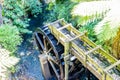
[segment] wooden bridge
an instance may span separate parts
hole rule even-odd
[[[52,34],[55,36],[59,43],[61,43],[64,47],[64,53],[65,69],[65,80],[68,80],[69,68],[69,59],[72,58],[68,55],[72,54],[73,56],[74,57],[78,59],[84,66],[85,67],[91,71],[99,80],[120,80],[120,71],[119,73],[120,65],[119,66],[120,62],[120,61],[115,58],[108,53],[103,49],[102,48],[102,47],[97,45],[89,39],[88,38],[86,35],[86,32],[80,32],[73,27],[72,24],[68,24],[68,23],[63,20],[65,19],[61,19],[59,20],[54,22],[50,24],[48,24],[48,26]]]
[[[42,66],[43,75],[44,75],[46,80],[48,80],[49,79],[51,75],[50,73],[54,72],[57,79],[60,80],[66,80],[70,79],[70,76],[68,75],[75,74],[76,72],[76,70],[72,70],[72,72],[70,72],[71,66],[71,61],[74,66],[77,65],[81,64],[97,77],[100,80],[120,80],[120,60],[118,60],[114,57],[105,51],[101,46],[97,45],[88,38],[87,35],[86,31],[82,32],[80,32],[73,27],[72,24],[67,23],[64,19],[59,19],[61,20],[58,20],[45,26],[39,28],[34,34],[35,40],[39,49],[41,53],[43,53],[42,57],[40,57],[40,61]],[[77,64],[75,63],[76,59],[79,63]],[[78,68],[77,66],[77,69],[81,69],[80,67]],[[51,69],[52,68],[53,71],[51,71]],[[74,69],[76,69],[75,66]],[[48,67],[52,67],[50,68]],[[48,63],[50,64],[47,64]]]

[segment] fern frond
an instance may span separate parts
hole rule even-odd
[[[103,18],[108,11],[109,11],[110,7],[110,1],[92,1],[90,2],[82,2],[75,6],[72,11],[71,14],[74,16],[80,16],[78,17],[82,18],[80,22],[81,25],[85,25],[90,22],[94,21],[96,18],[99,19]]]
[[[10,57],[10,52],[4,49],[1,49],[0,47],[0,77],[7,77],[6,74],[6,73],[8,70],[10,68],[16,64],[17,62],[18,64],[19,59],[15,57],[11,56]]]
[[[101,37],[101,38],[105,36],[107,36],[105,40],[108,40],[115,37],[116,36],[118,31],[119,31],[120,25],[120,11],[117,10],[118,6],[119,8],[120,6],[118,2],[114,2],[112,8],[111,6],[111,10],[107,13],[105,17],[100,23],[96,25],[95,30],[96,33],[99,37],[100,35],[98,34],[103,34],[103,32],[105,35],[104,35],[102,36]],[[106,28],[110,30],[108,31],[106,29],[104,29],[104,28],[106,24],[110,27],[108,28]],[[108,33],[106,34],[105,33],[106,33],[106,30],[107,32]]]
[[[102,21],[98,23],[95,27],[94,31],[95,31],[97,36],[99,37],[97,38],[101,40],[99,41],[105,41],[115,37],[117,34],[118,30],[120,27],[120,10],[119,12],[118,7],[120,7],[119,2],[120,4],[120,1],[118,0],[112,0],[110,1],[97,1],[85,2],[81,3],[74,7],[73,11],[72,12],[73,16],[79,16],[86,17],[87,15],[88,19],[85,21],[84,22],[84,23],[88,23],[88,21],[93,20],[96,18],[101,17],[99,16],[104,16]]]
[[[109,10],[111,5],[110,2],[111,1],[93,1],[89,2],[84,2],[80,3],[74,7],[71,13],[73,16],[84,16],[82,17],[86,16],[90,16],[103,13],[104,12],[106,12],[106,10]]]

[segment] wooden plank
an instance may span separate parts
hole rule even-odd
[[[69,66],[68,62],[69,58],[65,58],[67,56],[69,56],[70,44],[69,42],[65,42],[64,49],[64,55],[65,57],[64,56],[65,67],[65,79],[63,80],[68,80],[69,74]]]
[[[84,58],[78,53],[80,52],[75,51],[77,50],[72,49],[71,54],[72,54],[84,65],[82,66],[86,66],[86,68],[90,70],[99,80],[102,80],[102,76],[95,68],[90,65],[90,63],[86,62],[88,63],[84,64]]]
[[[106,71],[107,71],[120,64],[120,60],[117,61],[117,62],[111,65],[104,69]]]
[[[51,61],[49,61],[50,64],[57,77],[58,80],[59,80],[60,77],[55,67]]]
[[[85,35],[86,31],[73,38],[67,41],[72,41],[84,35]]]
[[[59,65],[57,61],[55,61],[55,60],[52,56],[48,55],[47,54],[48,60],[49,61],[51,61],[58,65]]]
[[[38,41],[42,49],[44,50],[44,46],[42,42],[38,36],[38,35],[35,31],[34,35],[35,33],[36,38]]]
[[[55,21],[49,24],[48,23],[48,27],[50,25],[52,25],[56,23],[60,22],[64,20],[64,18],[62,18],[60,19]]]
[[[101,46],[98,46],[94,48],[89,51],[85,52],[86,56],[87,55],[99,49],[100,49]]]
[[[68,24],[62,27],[58,28],[58,31],[60,31],[72,25],[73,24]]]
[[[43,75],[45,79],[46,80],[50,80],[52,76],[51,75],[50,70],[48,64],[47,58],[46,54],[41,54],[39,57],[39,58],[41,65]]]

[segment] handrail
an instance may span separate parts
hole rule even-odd
[[[87,68],[89,67],[87,66],[91,67],[88,64],[88,63],[92,65],[91,68],[91,69],[94,68],[98,74],[102,76],[102,79],[100,80],[104,80],[105,78],[105,80],[109,78],[111,80],[112,80],[111,77],[111,75],[106,72],[111,69],[119,64],[120,64],[120,59],[119,61],[115,58],[106,52],[105,51],[101,46],[98,46],[85,35],[86,32],[81,33],[73,27],[72,26],[71,24],[67,24],[67,23],[65,24],[61,27],[57,29],[55,26],[50,24],[49,26],[48,26],[51,31],[51,32],[60,42],[61,43],[62,43],[65,48],[66,44],[65,44],[67,40],[67,43],[70,43],[67,45],[69,45],[71,50],[75,50],[76,55],[73,55],[77,58],[83,57],[80,59],[84,59],[79,61],[83,61],[85,62],[80,62]],[[103,67],[95,61],[94,60],[90,55],[87,55],[91,53],[92,55],[96,54],[93,52],[97,52],[105,58],[111,65],[106,67],[104,70]],[[89,45],[89,47],[93,48],[91,49],[86,50],[88,51],[84,51],[80,48],[82,47],[76,46],[78,45],[74,43],[74,39],[75,40],[77,39],[83,41],[84,43]],[[74,37],[72,38],[70,38],[73,37],[71,35],[67,34],[72,37],[66,37],[66,33],[65,35],[63,31],[61,30],[65,29],[74,34]],[[63,21],[64,23],[64,20],[58,20],[57,22],[61,23]],[[93,74],[96,74],[96,73],[94,73],[92,70]],[[117,67],[120,68],[120,66]],[[83,45],[84,47],[84,44]]]

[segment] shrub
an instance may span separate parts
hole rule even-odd
[[[17,46],[20,45],[20,44],[22,40],[22,39],[18,30],[17,27],[7,24],[3,25],[0,27],[0,45],[3,45],[1,46],[13,53],[14,52],[17,50]]]
[[[33,15],[33,16],[37,16],[38,14],[42,13],[42,6],[39,0],[21,0],[21,1],[23,4],[22,5],[27,13]]]
[[[29,19],[27,19],[27,16],[25,12],[24,8],[23,8],[19,5],[18,1],[14,0],[4,0],[3,9],[3,16],[4,18],[3,19],[4,23],[9,23],[14,25],[17,26],[18,30],[22,33],[25,33],[29,31],[25,28],[27,28],[28,25],[29,27],[28,23]]]
[[[30,18],[29,20],[28,15],[31,15],[36,16],[40,13],[42,12],[41,3],[37,0],[16,0],[18,1],[14,0],[4,0],[3,9],[4,23],[9,23],[14,25],[17,26],[18,30],[22,33],[30,33],[30,31],[26,28],[30,25],[29,24]]]
[[[48,12],[47,16],[45,16],[47,20],[47,22],[51,22],[56,20],[59,19],[64,18],[67,22],[71,22],[71,23],[75,24],[75,20],[73,19],[71,15],[71,11],[73,7],[76,3],[69,1],[71,0],[59,2],[59,0],[58,1],[57,3],[49,3],[48,7],[47,8],[49,12]],[[51,4],[52,4],[52,5],[51,6]]]

